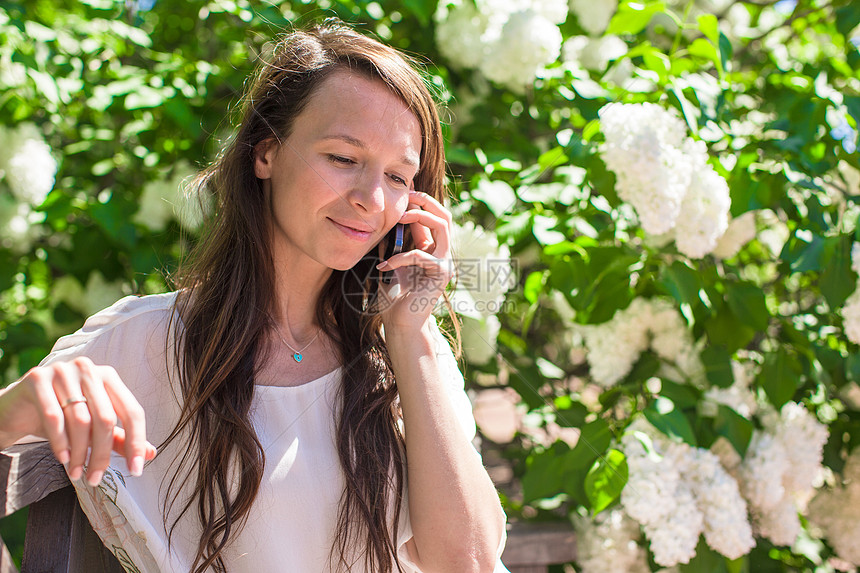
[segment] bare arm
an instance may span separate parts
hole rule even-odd
[[[407,455],[408,500],[414,540],[413,548],[422,571],[432,572],[453,571],[462,572],[493,571],[497,558],[496,553],[504,531],[505,517],[493,484],[462,429],[441,376],[436,354],[434,336],[426,322],[419,332],[391,331],[386,337],[400,394],[404,421]]]

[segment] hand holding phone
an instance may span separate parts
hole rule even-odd
[[[389,233],[386,239],[386,248],[384,256],[382,260],[387,260],[392,256],[403,251],[405,228],[404,224],[398,223]],[[385,284],[390,284],[394,271],[382,271],[382,282]]]

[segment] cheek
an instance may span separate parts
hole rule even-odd
[[[404,194],[400,194],[392,201],[393,209],[396,214],[397,219],[399,219],[407,209],[409,205],[409,197],[408,192]]]

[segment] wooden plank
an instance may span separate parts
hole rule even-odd
[[[64,469],[54,456],[47,441],[26,444],[14,445],[0,452],[0,504],[0,517],[5,517],[22,508],[37,502],[53,492],[70,485]]]
[[[18,573],[18,570],[15,566],[10,554],[1,537],[0,538],[0,573]]]
[[[31,505],[28,516],[25,544],[21,573],[123,573],[122,567],[94,531],[79,504],[73,487],[69,486],[52,493],[42,500]]]
[[[69,562],[72,545],[72,538],[71,534],[75,508],[77,501],[73,488],[69,486],[52,493],[40,501],[31,505],[29,510],[25,538],[25,544],[22,562],[21,573],[73,573]]]
[[[92,528],[79,503],[75,502],[71,538],[70,571],[85,573],[125,573],[115,557],[103,544],[101,540]]]
[[[524,566],[544,566],[543,572],[547,565],[568,563],[576,558],[576,547],[574,530],[569,524],[561,523],[533,523],[515,522],[509,525],[508,537],[502,560],[513,572],[515,567]]]

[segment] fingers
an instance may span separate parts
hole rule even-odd
[[[57,459],[66,466],[71,480],[81,479],[87,466],[86,481],[93,486],[98,485],[110,463],[112,449],[125,456],[130,474],[140,476],[145,461],[155,458],[155,449],[146,439],[145,417],[143,409],[114,369],[108,366],[97,366],[88,358],[80,357],[70,362],[60,362],[32,369],[20,381],[9,387],[7,394],[14,394],[13,407],[6,407],[12,414],[4,414],[4,427],[9,426],[8,431],[30,433],[47,438]]]
[[[446,256],[449,246],[449,227],[447,221],[443,218],[426,211],[415,209],[405,211],[399,222],[405,224],[409,222],[414,242],[419,249],[426,251],[431,245],[435,245],[431,254],[438,257]]]
[[[119,417],[125,432],[125,451],[120,453],[125,455],[130,474],[137,476],[141,475],[144,461],[147,457],[147,449],[152,446],[146,441],[145,415],[143,409],[128,388],[123,384],[115,370],[108,366],[102,366],[101,371],[105,389],[110,397],[113,408]]]
[[[64,430],[69,443],[69,449],[70,453],[68,465],[69,476],[73,480],[81,479],[83,473],[83,467],[86,461],[90,438],[90,428],[91,416],[86,402],[67,403],[67,400],[74,399],[82,395],[80,374],[75,364],[71,363],[57,363],[54,367],[53,386],[56,398],[64,414]]]
[[[421,210],[409,210],[403,215],[407,220],[401,219],[403,223],[409,222],[412,233],[413,239],[419,248],[426,249],[431,243],[435,243],[436,247],[431,254],[440,258],[447,257],[450,246],[450,236],[453,223],[450,211],[429,194],[410,190],[409,197],[410,205],[416,205]]]
[[[30,386],[38,404],[37,411],[41,420],[44,435],[48,440],[55,455],[62,465],[68,464],[70,460],[70,446],[65,429],[64,413],[58,401],[53,388],[53,370],[44,368],[34,368],[27,375],[31,381]]]
[[[87,473],[87,482],[92,486],[97,486],[110,462],[110,457],[113,441],[113,430],[117,423],[117,415],[105,390],[105,385],[96,372],[96,367],[89,358],[81,357],[73,361],[78,368],[80,377],[81,391],[88,401],[81,406],[87,406],[90,414],[90,452]]]
[[[403,267],[413,266],[422,269],[425,277],[431,280],[444,290],[448,283],[454,277],[454,268],[453,261],[448,258],[439,258],[420,250],[414,250],[407,252],[394,255],[376,267],[383,271],[391,270]]]
[[[113,432],[113,444],[112,449],[119,454],[126,455],[126,444],[127,442],[126,433],[124,429],[116,425]],[[145,444],[145,448],[144,461],[150,461],[155,458],[157,451],[155,447],[148,440]]]

